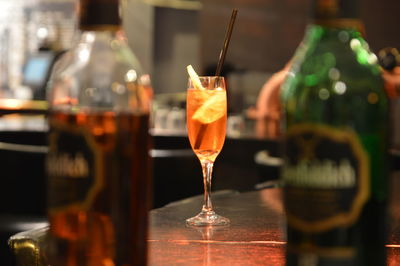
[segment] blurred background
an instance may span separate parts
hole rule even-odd
[[[187,82],[186,66],[192,64],[200,74],[214,74],[232,8],[239,10],[223,71],[228,83],[228,127],[226,145],[215,167],[216,177],[214,187],[220,189],[248,190],[264,180],[259,162],[271,160],[276,169],[279,137],[255,133],[255,120],[247,116],[247,110],[255,105],[261,88],[273,73],[280,70],[290,60],[304,33],[310,11],[310,0],[125,0],[122,11],[124,28],[131,48],[141,62],[145,72],[149,74],[154,93],[152,123],[155,189],[154,207],[158,207],[173,200],[200,193],[202,189],[200,176],[195,179],[199,181],[194,185],[188,176],[199,172],[200,167],[189,146],[186,134],[185,113],[185,93]],[[47,127],[44,114],[46,107],[45,101],[46,87],[52,65],[62,53],[69,49],[78,33],[76,29],[77,17],[77,0],[0,0],[0,140],[3,144],[2,174],[7,176],[2,198],[6,200],[15,195],[9,184],[15,184],[15,190],[22,184],[18,176],[43,176],[43,159],[45,154]],[[377,52],[387,47],[400,47],[400,40],[398,11],[400,7],[400,2],[396,0],[377,1],[363,0],[359,12],[366,29],[366,38],[372,50]],[[42,178],[25,178],[33,185],[45,183]],[[168,184],[175,189],[174,193],[166,192],[163,186]],[[8,144],[26,145],[15,151],[15,147]],[[21,115],[21,109],[36,111]],[[36,156],[35,160],[24,158],[28,155]],[[10,152],[14,152],[17,159],[11,159]],[[182,164],[182,160],[189,160],[191,164]],[[25,100],[22,106],[17,100]],[[43,185],[41,194],[46,195]],[[27,164],[22,168],[16,165]],[[45,203],[44,195],[40,202]]]
[[[184,68],[190,63],[201,73],[213,72],[217,61],[232,8],[238,8],[239,12],[224,70],[229,77],[232,94],[239,93],[244,95],[243,102],[230,106],[236,111],[253,104],[261,86],[270,75],[282,68],[291,57],[302,38],[310,9],[309,0],[132,0],[126,0],[127,4],[123,12],[124,27],[131,47],[139,58],[146,72],[151,75],[155,94],[178,93],[186,89],[187,75]],[[30,57],[42,50],[48,49],[58,52],[69,48],[73,40],[76,18],[76,0],[0,0],[0,97],[31,98],[35,95],[25,87],[35,87],[41,73],[32,73],[29,63]],[[387,0],[383,2],[368,0],[362,0],[360,14],[366,26],[366,37],[373,51],[377,52],[383,48],[399,46],[400,38],[398,31],[399,19],[397,14],[400,4],[397,0]],[[35,61],[36,71],[46,72],[45,59]]]

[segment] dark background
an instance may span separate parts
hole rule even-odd
[[[292,56],[297,46],[302,39],[310,11],[311,0],[202,0],[203,9],[200,13],[201,53],[202,66],[207,66],[216,62],[230,16],[233,8],[238,8],[238,14],[229,50],[228,60],[237,68],[251,70],[274,72],[280,69]],[[359,0],[360,16],[364,22],[366,30],[366,38],[372,50],[376,52],[385,47],[400,47],[400,34],[398,29],[400,22],[400,1],[394,0],[377,1],[373,0]]]

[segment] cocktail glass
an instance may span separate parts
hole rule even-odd
[[[211,200],[211,184],[213,165],[215,160],[222,148],[225,140],[226,130],[227,111],[226,90],[224,77],[210,76],[200,77],[195,81],[189,78],[187,94],[187,124],[189,141],[194,152],[200,161],[203,173],[204,191],[204,201],[202,209],[200,213],[194,217],[187,219],[186,221],[188,225],[196,226],[227,225],[230,223],[229,219],[216,214],[213,208]]]

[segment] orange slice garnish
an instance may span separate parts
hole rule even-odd
[[[196,100],[203,102],[203,103],[195,112],[192,117],[192,119],[196,120],[204,124],[208,124],[213,122],[223,117],[226,113],[226,91],[222,90],[210,91],[198,91],[196,94]]]

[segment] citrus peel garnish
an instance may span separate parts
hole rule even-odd
[[[205,90],[205,89],[202,85],[200,81],[199,77],[192,66],[193,65],[188,65],[187,68],[188,73],[193,84],[195,88],[201,90]]]
[[[198,96],[198,100],[204,102],[195,112],[192,117],[192,119],[196,120],[204,124],[208,124],[213,122],[223,117],[226,113],[226,91],[213,91],[211,96],[209,91],[199,91],[196,96]]]

